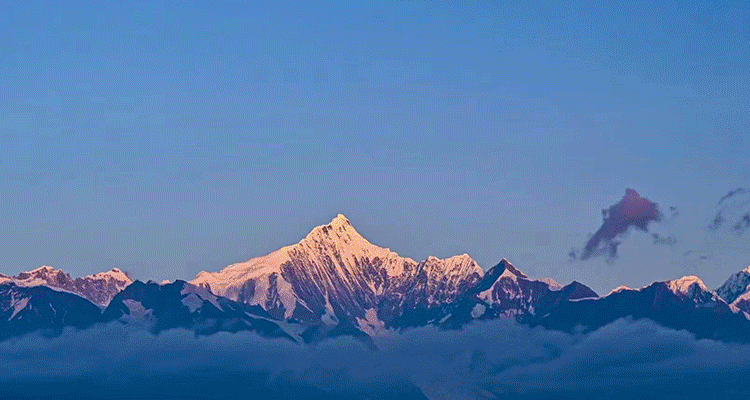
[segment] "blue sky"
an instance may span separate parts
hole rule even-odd
[[[731,189],[750,185],[750,27],[750,8],[745,2],[575,3],[502,4],[495,2],[428,3],[415,1],[379,2],[364,5],[233,2],[201,2],[191,5],[140,2],[123,4],[70,1],[46,6],[22,3],[0,5],[0,267],[0,273],[14,273],[47,264],[81,275],[119,266],[140,279],[191,278],[200,270],[212,270],[295,243],[312,228],[343,212],[367,239],[415,259],[469,252],[486,270],[505,256],[531,276],[551,276],[563,282],[576,279],[602,292],[624,283],[637,286],[690,273],[701,275],[712,288],[750,263],[746,245],[722,246],[709,261],[696,264],[679,256],[699,245],[716,202]],[[617,261],[570,262],[566,255],[601,225],[601,210],[617,202],[629,187],[655,202],[679,208],[681,220],[667,227],[683,245],[679,250],[649,245],[646,235],[630,234]]]

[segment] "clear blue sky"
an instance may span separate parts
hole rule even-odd
[[[601,261],[569,262],[567,253],[601,225],[601,209],[617,202],[629,186],[653,201],[679,208],[683,220],[682,243],[698,241],[694,228],[708,218],[717,200],[733,187],[750,185],[750,8],[746,2],[621,2],[538,2],[533,5],[468,1],[449,5],[415,1],[378,1],[373,4],[220,2],[172,3],[66,1],[44,6],[27,2],[2,2],[0,14],[0,273],[14,273],[47,264],[81,275],[119,266],[140,279],[191,278],[200,270],[215,270],[297,241],[312,228],[343,212],[369,240],[416,259],[468,252],[486,269],[505,256],[532,276],[582,281],[602,292],[620,284],[638,285],[697,272],[711,287],[750,263],[750,257],[735,252],[700,266],[660,261],[664,248],[640,249],[636,233],[622,246],[623,258],[610,265]]]

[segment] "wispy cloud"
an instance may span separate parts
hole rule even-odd
[[[737,236],[743,235],[750,227],[750,190],[740,187],[730,191],[720,199],[713,219],[708,230],[715,231],[725,228]]]
[[[593,257],[604,256],[610,261],[617,258],[618,246],[631,227],[648,233],[649,223],[662,221],[663,213],[659,209],[658,204],[642,197],[634,189],[626,189],[626,194],[619,202],[606,209],[602,210],[603,222],[600,228],[590,237],[581,250],[572,250],[569,255],[573,259],[587,260]],[[675,238],[662,238],[654,236],[655,243],[662,244],[673,244]],[[670,207],[671,214],[676,215],[677,211],[674,207]]]

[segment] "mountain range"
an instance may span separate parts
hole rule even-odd
[[[359,234],[345,216],[339,214],[328,224],[316,227],[302,240],[264,256],[228,266],[217,272],[201,272],[192,280],[160,283],[135,281],[119,269],[79,278],[47,266],[13,276],[0,275],[0,340],[34,331],[54,335],[66,327],[82,329],[101,323],[119,323],[156,333],[173,328],[189,329],[203,335],[219,332],[252,331],[264,336],[308,344],[336,336],[352,336],[374,347],[372,337],[388,331],[428,325],[451,329],[459,328],[474,320],[511,318],[523,323],[572,332],[594,330],[619,318],[647,318],[667,327],[688,330],[698,337],[750,343],[750,267],[733,275],[716,291],[709,290],[698,277],[689,276],[636,289],[621,287],[602,297],[578,281],[563,286],[551,279],[531,279],[505,259],[485,272],[470,256],[463,254],[444,259],[433,257],[417,261],[371,243]]]

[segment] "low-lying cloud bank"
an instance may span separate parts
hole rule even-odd
[[[0,398],[108,398],[255,399],[272,398],[371,399],[402,398],[457,399],[530,398],[737,398],[750,396],[747,378],[750,374],[750,346],[696,339],[688,332],[668,330],[648,321],[619,320],[587,335],[574,335],[516,324],[510,321],[475,322],[457,331],[442,331],[432,327],[414,329],[377,338],[378,351],[372,351],[353,339],[339,338],[309,348],[281,340],[268,340],[251,333],[221,334],[199,337],[182,330],[166,331],[156,336],[114,324],[81,331],[68,331],[53,340],[35,334],[0,343]]]

